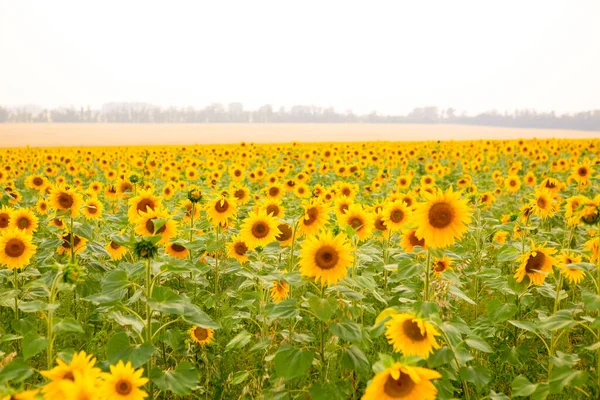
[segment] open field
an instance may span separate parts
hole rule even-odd
[[[364,141],[461,140],[539,138],[589,138],[600,137],[600,132],[493,127],[464,125],[386,124],[0,124],[0,147],[23,147],[28,145],[34,147],[126,145],[144,144],[149,145],[238,143],[242,141],[259,143],[288,142],[294,141],[309,142]]]

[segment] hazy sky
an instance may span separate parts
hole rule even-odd
[[[600,107],[600,0],[407,1],[257,0],[227,1],[119,1],[0,0],[0,105],[39,104],[43,106],[86,105],[97,107],[109,101],[140,101],[163,105],[204,106],[213,102],[243,102],[248,109],[267,103],[276,105],[311,104],[361,112],[404,113],[419,105],[450,106],[473,113],[495,108],[502,111],[523,108],[569,112]]]

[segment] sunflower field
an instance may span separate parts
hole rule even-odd
[[[558,399],[600,399],[600,139],[502,141],[247,144],[208,146],[0,149],[0,400],[282,399],[330,400],[343,399],[388,400],[551,398]]]

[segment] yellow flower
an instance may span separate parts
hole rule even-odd
[[[530,212],[538,216],[542,219],[545,219],[554,215],[556,211],[556,206],[554,202],[554,198],[552,194],[548,189],[540,188],[535,191],[535,199],[531,203],[530,208]]]
[[[32,390],[28,390],[14,395],[9,395],[2,397],[0,397],[0,400],[34,400],[38,399],[38,395],[40,391],[40,389],[36,389]]]
[[[82,210],[82,214],[83,214],[87,220],[92,220],[101,219],[104,207],[102,203],[99,199],[93,197],[84,202]]]
[[[577,255],[571,252],[567,251],[563,251],[558,257],[558,262],[561,274],[567,279],[570,284],[579,284],[585,277],[586,271],[577,267],[569,267],[569,265],[581,263],[582,259],[581,255]]]
[[[452,261],[449,257],[444,255],[442,258],[434,258],[432,268],[436,275],[440,275],[444,272],[448,270],[452,270],[451,265],[452,265]]]
[[[276,236],[280,234],[278,227],[278,220],[270,215],[267,215],[265,210],[260,210],[258,213],[250,212],[248,216],[244,221],[240,229],[240,236],[247,245],[251,248],[255,248],[258,246],[264,246],[276,240]]]
[[[35,254],[36,246],[32,244],[32,237],[25,232],[14,228],[0,231],[0,264],[4,265],[9,269],[20,269],[29,264],[32,257]]]
[[[276,303],[278,303],[288,298],[289,292],[289,286],[286,282],[282,280],[272,281],[273,285],[270,290],[270,295],[272,300]]]
[[[240,237],[236,236],[231,239],[231,242],[227,245],[228,255],[236,260],[241,263],[247,262],[248,260],[247,251],[248,253],[248,245]]]
[[[226,226],[229,219],[236,215],[237,211],[237,205],[233,199],[221,196],[209,201],[206,207],[207,212],[207,216],[213,225],[219,225]]]
[[[344,278],[347,274],[347,270],[352,264],[354,259],[353,250],[344,234],[339,234],[335,236],[330,232],[326,232],[308,237],[302,245],[299,264],[300,268],[300,274],[305,277],[314,278],[316,282],[321,281],[322,285],[328,285],[335,284]]]
[[[421,246],[424,250],[428,248],[427,247],[424,239],[419,239],[416,235],[416,230],[410,229],[403,233],[400,245],[407,253],[412,253],[415,246]]]
[[[520,189],[521,185],[521,181],[519,177],[515,175],[513,175],[507,177],[504,182],[504,185],[508,193],[515,193]]]
[[[468,225],[471,221],[471,212],[467,205],[467,200],[460,198],[460,192],[453,192],[451,187],[445,192],[438,191],[435,195],[426,194],[427,201],[418,205],[413,217],[412,222],[417,227],[416,232],[416,236],[425,240],[427,246],[437,248],[444,248],[452,245],[468,231]]]
[[[142,236],[147,236],[160,235],[161,239],[158,243],[167,243],[171,238],[175,237],[177,229],[177,223],[169,217],[170,216],[166,210],[159,208],[153,210],[148,208],[148,212],[141,212],[140,216],[137,220],[135,228],[135,233]],[[162,226],[156,229],[154,222],[157,219],[166,220]]]
[[[304,204],[304,215],[300,219],[299,229],[302,234],[309,235],[315,234],[325,227],[329,220],[329,208],[325,206],[321,201],[313,200]]]
[[[388,368],[376,374],[367,388],[361,400],[435,400],[438,392],[437,388],[433,384],[431,380],[436,379],[440,379],[441,375],[436,371],[427,368],[407,366],[397,362],[390,368]]]
[[[275,239],[279,242],[280,246],[283,247],[287,246],[292,242],[293,236],[293,229],[289,224],[285,223],[281,223],[277,226],[280,232],[276,237]]]
[[[355,231],[356,236],[361,240],[366,240],[373,230],[374,226],[373,218],[360,204],[352,204],[340,220],[340,225],[344,228],[350,225]]]
[[[29,210],[24,208],[20,208],[15,210],[11,213],[10,218],[9,228],[13,228],[18,229],[25,232],[31,236],[37,230],[38,226],[38,219],[33,212]]]
[[[410,211],[403,201],[398,200],[391,203],[387,204],[382,212],[383,217],[382,219],[386,226],[393,231],[401,229],[407,222],[409,218]]]
[[[214,330],[210,328],[204,328],[199,326],[195,326],[189,330],[189,334],[192,341],[198,344],[203,347],[207,344],[211,343],[214,336]]]
[[[110,255],[113,260],[119,260],[126,254],[128,250],[127,247],[121,245],[111,240],[105,247],[106,250]]]
[[[535,246],[532,240],[531,245],[531,250],[527,252],[519,258],[520,264],[514,276],[517,282],[519,283],[523,280],[525,276],[528,276],[531,282],[536,285],[542,285],[543,282],[548,274],[552,272],[552,267],[556,262],[552,255],[557,251],[550,248],[546,248],[542,246]]]
[[[392,315],[390,320],[385,323],[386,329],[385,335],[391,345],[392,344],[395,352],[402,352],[405,356],[416,355],[426,360],[435,348],[436,349],[440,347],[435,338],[436,336],[440,336],[440,334],[431,323],[408,313]]]
[[[67,364],[59,358],[56,359],[58,365],[50,370],[40,372],[43,376],[51,381],[45,385],[42,391],[46,399],[51,400],[61,400],[65,399],[64,386],[63,381],[74,381],[76,372],[89,377],[97,378],[100,374],[100,369],[95,367],[96,359],[92,354],[87,355],[85,351],[82,351],[73,355],[71,362]]]
[[[80,209],[83,201],[82,196],[73,189],[68,189],[59,187],[52,190],[50,194],[50,202],[53,208],[57,211],[64,211],[69,212],[72,217],[79,215]]]
[[[148,396],[146,392],[140,388],[148,382],[147,378],[142,377],[143,372],[143,368],[135,370],[129,361],[126,365],[120,359],[117,365],[110,365],[110,373],[102,373],[104,379],[99,390],[100,397],[104,399],[119,400],[141,400]]]
[[[188,249],[184,246],[180,244],[174,243],[170,242],[172,243],[167,244],[165,248],[165,252],[170,255],[178,259],[186,259],[189,255],[190,254]]]
[[[0,207],[0,232],[3,230],[8,228],[10,223],[11,210],[5,206],[1,206],[3,207]]]
[[[142,190],[134,197],[128,200],[129,207],[128,212],[128,217],[130,222],[136,222],[139,218],[142,212],[146,212],[149,210],[153,210],[161,206],[162,198],[154,196],[151,191]]]

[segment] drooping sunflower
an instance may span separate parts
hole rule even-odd
[[[593,200],[587,199],[584,201],[582,206],[578,213],[581,222],[587,225],[594,225],[600,222],[600,195],[597,195]]]
[[[177,223],[173,220],[165,209],[157,208],[153,210],[149,208],[147,212],[141,212],[140,216],[137,220],[135,228],[135,233],[142,236],[147,236],[160,235],[161,237],[160,243],[166,244],[172,238],[176,236],[177,228]],[[157,219],[163,220],[164,224],[157,229],[154,222]]]
[[[329,220],[329,208],[321,202],[317,200],[313,200],[304,204],[304,215],[300,218],[299,229],[301,234],[310,235],[317,233],[326,226]]]
[[[427,249],[425,239],[421,239],[416,236],[416,229],[411,229],[403,232],[402,239],[400,244],[403,249],[408,253],[412,253],[415,246],[421,246],[424,250]]]
[[[18,229],[13,228],[0,231],[0,264],[5,266],[9,269],[20,269],[28,265],[36,250],[36,246],[32,244],[32,236]]]
[[[227,246],[228,255],[236,260],[241,263],[244,263],[248,261],[247,253],[249,249],[248,245],[246,244],[244,240],[237,236],[231,238],[231,242]]]
[[[556,261],[552,255],[555,254],[556,250],[551,248],[547,248],[542,246],[537,246],[531,241],[531,250],[522,255],[519,259],[520,264],[514,276],[517,282],[520,283],[527,275],[531,282],[536,285],[542,285],[543,282],[548,274],[552,272],[552,268]]]
[[[82,213],[86,219],[91,220],[97,220],[101,218],[103,213],[104,207],[101,201],[95,197],[92,197],[85,201],[82,208]]]
[[[190,254],[188,249],[184,246],[180,244],[174,243],[171,242],[166,245],[165,250],[166,253],[178,259],[186,259],[189,255]]]
[[[11,210],[5,206],[1,206],[3,207],[0,207],[0,232],[3,230],[8,228],[10,223]]]
[[[341,233],[335,236],[330,232],[322,232],[321,234],[309,236],[302,245],[300,253],[300,274],[306,277],[314,278],[317,284],[320,280],[322,285],[328,285],[335,284],[344,278],[347,274],[347,270],[352,264],[354,259],[353,250],[345,234]]]
[[[62,255],[63,254],[71,254],[71,233],[67,233],[61,236],[62,243],[57,249],[57,253]],[[87,243],[87,239],[86,239],[75,234],[73,237],[73,242],[74,254],[85,250]]]
[[[111,240],[105,247],[106,250],[110,255],[113,260],[119,260],[127,253],[128,249],[128,248],[115,242]]]
[[[234,216],[237,212],[237,205],[233,199],[221,196],[208,202],[206,206],[207,216],[213,225],[223,225],[223,226],[227,225],[228,220]]]
[[[444,248],[452,245],[468,231],[468,225],[471,221],[471,212],[468,207],[466,199],[460,199],[460,192],[454,192],[451,187],[445,192],[437,191],[439,192],[433,195],[426,194],[427,201],[417,205],[416,210],[412,219],[414,225],[417,226],[416,235],[419,238],[425,239],[427,246],[437,248]]]
[[[368,212],[359,204],[352,204],[339,222],[342,227],[346,227],[349,226],[353,228],[357,237],[361,240],[365,240],[373,231],[373,216]]]
[[[374,214],[373,221],[373,225],[374,231],[379,231],[381,234],[381,238],[384,239],[388,236],[390,231],[389,231],[388,227],[384,221],[383,219],[384,217],[381,210],[380,212]]]
[[[279,243],[281,248],[289,245],[291,242],[293,238],[293,227],[286,223],[281,223],[277,226],[280,232],[281,233],[276,236],[276,239]]]
[[[265,210],[260,210],[257,212],[250,212],[248,216],[244,221],[240,229],[240,235],[244,242],[251,248],[255,248],[258,246],[264,246],[276,240],[276,236],[281,233],[278,228],[279,223],[276,218],[267,214]]]
[[[42,390],[45,399],[61,400],[66,398],[62,383],[65,381],[74,381],[76,372],[80,373],[83,375],[91,377],[95,379],[100,376],[101,370],[95,366],[96,360],[92,354],[88,354],[84,351],[74,354],[70,363],[66,363],[58,357],[56,361],[58,365],[48,371],[40,371],[40,374],[51,381],[45,385]]]
[[[399,200],[393,202],[386,205],[382,213],[383,217],[383,221],[387,227],[393,231],[400,230],[406,223],[409,219],[410,211],[406,206],[405,203]]]
[[[437,371],[425,368],[408,366],[397,362],[390,368],[388,368],[376,374],[365,391],[362,400],[435,400],[437,396],[438,390],[431,381],[443,377]]]
[[[130,222],[135,223],[140,216],[141,212],[147,212],[148,209],[153,210],[157,208],[161,207],[162,197],[158,197],[153,195],[154,194],[150,191],[143,190],[138,192],[136,196],[129,199],[128,202],[129,206],[128,211],[128,218]]]
[[[556,212],[556,205],[554,199],[554,197],[550,191],[544,188],[540,188],[535,191],[535,199],[531,203],[531,213],[538,216],[542,219],[547,219],[545,218],[552,217]]]
[[[121,400],[142,400],[149,395],[142,388],[149,380],[142,376],[144,369],[142,368],[135,370],[130,361],[125,364],[120,359],[116,365],[110,365],[110,373],[103,373],[103,380],[99,389],[100,397],[104,399]]]
[[[37,230],[38,226],[38,219],[32,211],[28,209],[24,208],[20,208],[15,210],[11,213],[10,218],[9,228],[13,228],[18,229],[25,232],[30,235],[31,235]]]
[[[570,284],[579,284],[585,277],[586,271],[577,267],[572,266],[570,267],[569,265],[581,263],[582,259],[581,255],[578,255],[568,251],[563,251],[558,257],[558,265],[560,269],[560,273],[565,277]]]
[[[288,298],[289,292],[289,284],[281,279],[276,281],[272,281],[273,285],[270,290],[270,296],[274,303],[278,303]]]
[[[52,190],[50,194],[50,202],[53,208],[57,211],[64,211],[70,213],[70,216],[74,217],[79,215],[80,209],[83,201],[82,196],[73,189],[67,189],[63,187],[57,187]]]
[[[385,323],[386,329],[385,335],[389,342],[393,347],[395,352],[401,352],[406,356],[415,355],[425,359],[436,349],[440,347],[435,338],[441,335],[432,324],[411,314],[405,313],[392,315],[390,320]]]
[[[203,328],[199,326],[194,326],[189,330],[189,334],[192,341],[198,344],[203,347],[206,345],[211,343],[214,336],[214,330],[210,328]]]

